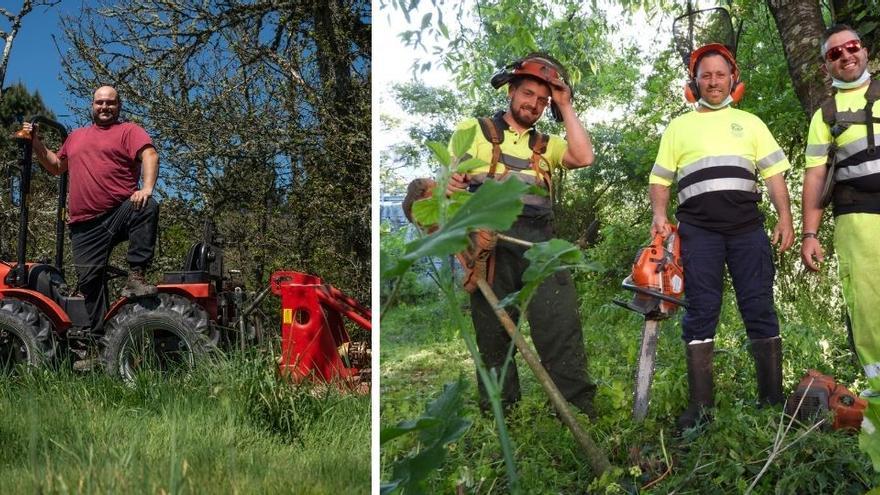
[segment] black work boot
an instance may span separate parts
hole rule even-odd
[[[782,356],[781,337],[778,336],[764,339],[754,339],[750,341],[750,350],[755,362],[759,408],[767,405],[774,406],[783,404],[785,400],[782,390]]]
[[[689,392],[689,403],[687,409],[678,417],[677,426],[679,430],[691,428],[702,422],[711,420],[710,410],[714,405],[713,359],[714,341],[693,344],[686,344],[686,357]]]
[[[143,268],[139,267],[130,267],[129,274],[126,283],[122,290],[122,296],[128,298],[141,297],[153,295],[157,294],[157,287],[146,282]]]

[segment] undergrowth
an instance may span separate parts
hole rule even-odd
[[[507,416],[522,493],[625,493],[624,485],[643,493],[744,493],[765,465],[783,414],[780,408],[757,409],[754,365],[730,286],[725,291],[725,301],[716,338],[715,370],[716,400],[715,420],[702,430],[674,431],[675,419],[687,402],[687,378],[678,316],[662,324],[650,410],[644,424],[631,421],[632,391],[642,318],[610,303],[613,297],[625,298],[631,295],[619,291],[618,272],[590,272],[577,277],[589,373],[599,386],[596,404],[600,416],[592,425],[581,419],[617,469],[601,480],[595,480],[567,429],[551,413],[552,408],[531,373],[519,362],[524,398]],[[383,317],[381,335],[381,423],[383,428],[421,415],[427,402],[438,396],[444,384],[464,377],[468,384],[460,414],[474,422],[461,439],[448,447],[446,462],[428,478],[428,493],[506,493],[509,489],[492,419],[478,412],[473,365],[461,339],[442,316],[444,302],[426,297],[418,305],[398,304]],[[856,434],[822,430],[806,433],[808,425],[795,425],[785,437],[784,444],[804,436],[777,456],[757,481],[752,493],[811,494],[861,494],[880,483],[866,455],[860,453]],[[848,345],[841,312],[810,297],[784,298],[784,310],[779,310],[784,353],[784,389],[789,394],[809,367],[828,373],[857,393],[866,384]],[[405,436],[382,445],[383,479],[387,479],[390,464],[420,449],[417,439]],[[835,280],[814,278],[814,291],[825,291]],[[466,299],[461,300],[462,310],[467,311]]]

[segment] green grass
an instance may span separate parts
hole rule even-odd
[[[272,358],[254,355],[219,358],[187,377],[143,377],[130,387],[97,373],[77,374],[67,371],[38,370],[0,381],[0,477],[3,481],[3,493],[165,493],[174,494],[197,493],[370,493],[370,399],[319,390],[307,385],[295,386],[276,378]]]
[[[780,409],[757,409],[753,364],[732,292],[728,287],[716,341],[715,371],[717,408],[714,421],[702,431],[674,432],[675,419],[687,403],[687,380],[678,318],[663,323],[651,404],[646,422],[637,425],[630,419],[633,378],[642,322],[641,317],[609,303],[618,284],[598,274],[580,275],[581,309],[590,374],[600,387],[596,403],[600,418],[593,424],[583,423],[617,469],[618,480],[640,488],[654,480],[660,480],[642,493],[743,493],[767,460],[782,414]],[[474,420],[472,428],[457,442],[451,445],[444,466],[429,478],[428,493],[505,493],[509,490],[493,420],[478,413],[473,365],[462,340],[449,325],[437,296],[418,306],[398,305],[383,316],[381,338],[381,425],[388,426],[423,414],[425,403],[440,392],[442,385],[463,375],[470,384],[461,414]],[[595,481],[568,430],[551,415],[551,407],[529,369],[519,361],[524,398],[508,417],[522,493],[623,493],[611,483]],[[811,433],[778,456],[760,479],[753,493],[811,494],[822,493],[859,494],[880,483],[867,457],[858,450],[857,436],[841,432],[823,431]],[[784,352],[784,388],[789,394],[808,368],[816,368],[832,375],[857,393],[866,384],[848,346],[839,308],[829,308],[813,297],[792,298],[784,294],[785,312],[780,314]],[[415,436],[404,436],[384,445],[381,454],[383,479],[387,478],[392,462],[419,449]],[[807,429],[796,425],[786,436],[786,444]]]

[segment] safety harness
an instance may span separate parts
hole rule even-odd
[[[532,151],[532,155],[529,161],[529,167],[541,179],[552,198],[552,178],[549,165],[546,169],[541,168],[541,162],[546,160],[543,156],[546,152],[549,141],[549,135],[541,133],[532,128],[529,138],[529,147]],[[492,155],[489,171],[486,177],[490,179],[495,179],[497,167],[501,157],[501,145],[504,139],[504,132],[498,118],[481,117],[477,119],[485,139],[493,144]],[[525,169],[519,169],[513,164],[505,163],[505,170],[497,179],[502,179],[511,170],[520,171]]]
[[[486,280],[490,285],[494,282],[495,266],[494,252],[497,242],[497,235],[492,231],[481,229],[469,233],[469,244],[467,248],[456,255],[463,269],[462,285],[467,292],[472,293],[478,289],[478,280]],[[436,183],[433,179],[422,178],[411,181],[407,189],[407,193],[402,205],[406,218],[424,232],[429,233],[433,232],[439,227],[436,225],[422,225],[417,223],[412,215],[412,207],[417,200],[429,198],[433,195]]]
[[[871,157],[877,153],[874,131],[874,123],[880,123],[880,119],[873,115],[873,104],[880,99],[880,81],[871,80],[865,95],[866,103],[864,109],[853,111],[840,111],[837,107],[836,98],[832,97],[824,102],[821,107],[823,122],[829,127],[832,138],[828,151],[826,177],[821,199],[822,208],[833,202],[833,212],[835,216],[845,213],[864,212],[880,212],[880,192],[863,192],[848,184],[836,184],[836,173],[839,168],[837,156],[839,148],[837,138],[853,124],[866,126],[867,140],[866,154]]]

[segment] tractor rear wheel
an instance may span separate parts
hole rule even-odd
[[[216,347],[207,313],[204,309],[182,296],[161,293],[156,296],[136,299],[122,307],[106,325],[106,333],[102,340],[103,346],[102,358],[106,371],[112,376],[119,377],[131,383],[139,372],[156,372],[160,373],[187,372]]]
[[[50,322],[36,307],[29,303],[9,297],[0,298],[0,373],[12,373],[18,365],[42,366],[48,364],[55,355],[55,341]]]

